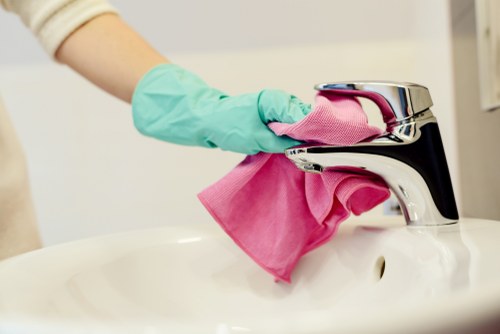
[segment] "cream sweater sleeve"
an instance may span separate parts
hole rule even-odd
[[[79,27],[88,21],[97,16],[104,13],[116,13],[116,10],[104,0],[0,0],[0,4],[9,11],[15,12],[37,37],[50,56],[54,57],[58,48],[69,35]]]

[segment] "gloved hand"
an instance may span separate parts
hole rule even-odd
[[[178,144],[220,148],[226,150],[248,154],[263,152],[281,153],[287,148],[302,143],[285,136],[279,138],[267,127],[267,123],[275,121],[287,123],[297,122],[310,112],[311,106],[303,103],[295,97],[279,90],[263,90],[258,93],[230,96],[209,86],[197,76],[174,64],[163,64],[155,67],[144,76],[136,87],[132,100],[132,108],[135,127],[143,134],[162,140]]]

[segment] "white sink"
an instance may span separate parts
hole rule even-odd
[[[471,219],[462,219],[459,224],[440,227],[405,227],[402,219],[377,218],[358,218],[345,221],[335,239],[302,259],[292,277],[293,284],[278,283],[240,251],[215,223],[179,226],[117,234],[50,247],[0,262],[0,334],[20,333],[178,333],[419,333],[476,332],[492,325],[500,326],[500,222]]]

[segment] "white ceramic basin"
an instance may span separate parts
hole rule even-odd
[[[331,242],[303,258],[294,273],[292,284],[278,283],[238,249],[216,224],[189,225],[125,233],[80,241],[43,249],[0,262],[0,333],[145,333],[374,333],[447,333],[487,331],[500,323],[500,222],[464,219],[459,224],[433,228],[411,228],[404,226],[401,219],[348,219]]]

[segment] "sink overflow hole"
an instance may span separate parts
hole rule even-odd
[[[385,272],[385,268],[386,264],[385,258],[382,256],[381,256],[376,260],[375,267],[375,271],[374,269],[376,279],[379,280],[381,280]]]

